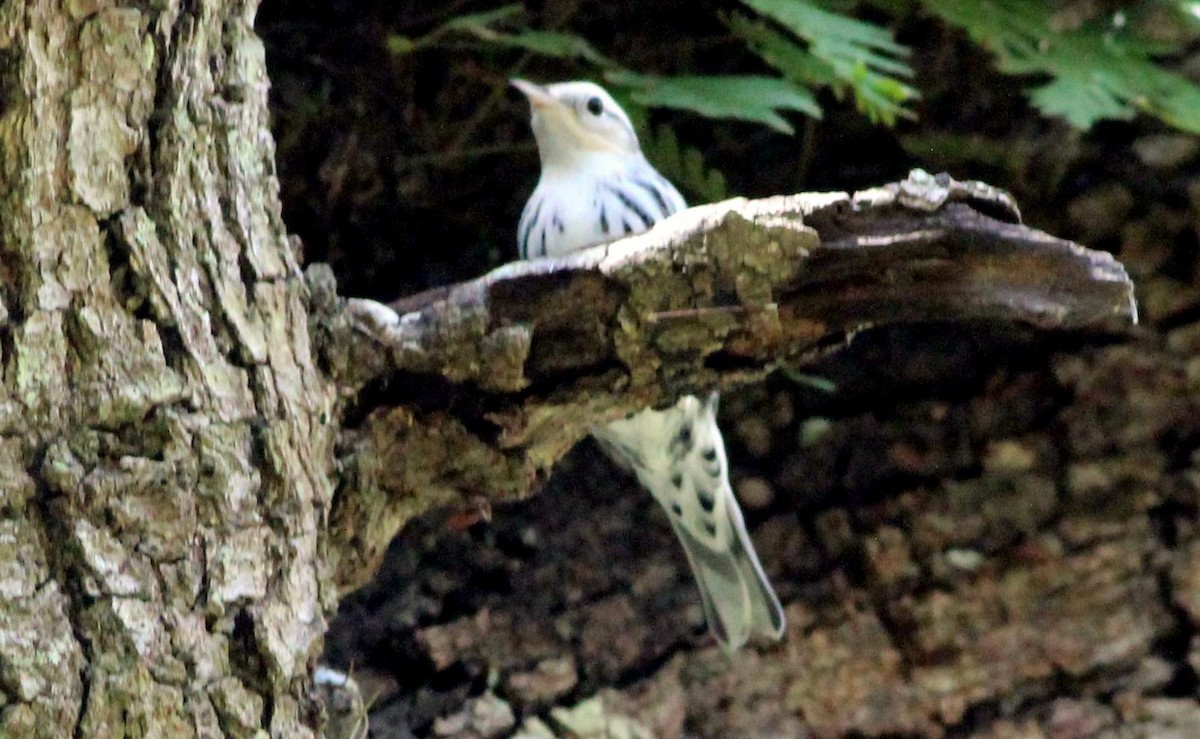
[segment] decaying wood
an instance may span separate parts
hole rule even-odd
[[[797,367],[845,344],[856,330],[893,323],[1004,321],[1051,329],[1116,329],[1137,321],[1130,280],[1113,258],[1023,226],[1009,196],[988,186],[914,172],[905,182],[854,194],[811,194],[752,201],[738,199],[684,211],[651,231],[562,258],[510,264],[474,281],[401,300],[391,308],[369,301],[336,299],[325,272],[310,272],[321,355],[350,408],[341,454],[346,474],[332,514],[337,579],[344,587],[361,583],[396,530],[414,514],[436,503],[510,499],[527,495],[592,425],[693,392],[726,388],[758,379],[784,363]]]

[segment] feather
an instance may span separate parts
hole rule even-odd
[[[642,223],[642,228],[638,230],[645,230],[654,224],[655,220],[642,205],[637,202],[632,194],[626,189],[620,186],[624,184],[619,182],[615,184],[604,184],[603,187],[613,194],[618,200],[628,213],[635,215]]]
[[[633,470],[639,481],[665,509],[684,550],[700,590],[705,616],[711,630],[728,652],[735,651],[754,634],[778,640],[784,629],[784,613],[755,553],[730,484],[723,442],[716,420],[716,394],[705,401],[688,395],[666,410],[647,410],[593,431],[605,450]]]
[[[727,651],[733,652],[755,634],[777,639],[784,633],[784,615],[753,548],[730,484],[724,446],[716,420],[717,395],[704,400],[689,395],[665,410],[646,410],[592,432],[611,457],[630,468],[665,510],[682,545],[699,588],[705,616],[714,635]],[[651,227],[656,221],[686,207],[682,195],[642,156],[625,113],[601,89],[590,83],[565,83],[545,88],[541,94],[559,96],[570,109],[586,109],[571,97],[603,95],[605,109],[618,114],[603,131],[622,143],[609,151],[572,149],[570,131],[556,131],[547,118],[539,129],[536,111],[533,118],[543,167],[540,180],[524,209],[518,229],[518,246],[522,258],[561,254],[601,243],[620,233],[638,233]],[[536,234],[538,254],[529,252]],[[523,89],[535,89],[530,83],[522,82]]]
[[[523,210],[522,216],[518,228],[518,242],[519,254],[522,259],[526,259],[530,257],[528,246],[530,237],[533,230],[538,224],[543,201],[535,191],[535,196],[530,198]]]

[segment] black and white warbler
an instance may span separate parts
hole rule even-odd
[[[645,410],[592,432],[609,454],[629,467],[665,510],[685,550],[697,582],[709,627],[726,651],[735,651],[755,633],[778,640],[785,629],[782,608],[760,565],[729,482],[726,454],[716,418],[717,396],[713,393],[706,401],[689,395],[665,410]],[[680,194],[644,157],[629,117],[606,91],[591,82],[578,81],[541,86],[522,79],[511,83],[528,98],[532,111],[531,121],[541,161],[541,177],[522,214],[518,228],[518,245],[521,258],[554,256],[646,230],[657,221],[687,206]]]

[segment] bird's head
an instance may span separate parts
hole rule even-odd
[[[592,82],[574,81],[543,86],[515,78],[511,83],[528,98],[532,110],[531,123],[544,169],[570,164],[577,158],[594,154],[635,155],[640,152],[638,140],[628,116],[604,89]]]

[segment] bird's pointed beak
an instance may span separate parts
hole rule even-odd
[[[537,111],[557,103],[555,99],[545,87],[536,84],[523,79],[515,78],[510,80],[510,84],[526,96],[533,110]]]

